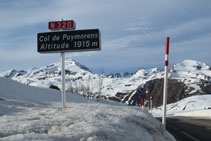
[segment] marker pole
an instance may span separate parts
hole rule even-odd
[[[168,63],[169,47],[169,37],[167,37],[166,40],[166,46],[165,61],[165,69],[164,82],[163,97],[163,109],[162,122],[163,128],[166,129],[166,110],[167,98],[168,90],[167,92],[168,88],[167,90],[168,84]]]

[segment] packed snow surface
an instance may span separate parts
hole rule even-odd
[[[21,101],[41,103],[56,102],[60,102],[61,100],[61,92],[55,90],[43,88],[34,87],[19,83],[13,80],[1,77],[0,78],[0,98],[13,99]],[[79,95],[73,94],[72,95],[68,94],[67,95],[67,101],[76,102],[88,102],[89,100]]]
[[[193,96],[186,98],[174,103],[170,104],[167,105],[167,115],[171,115],[186,116],[191,116],[206,117],[211,118],[211,95],[209,94],[205,95],[199,95]],[[153,114],[156,115],[161,115],[162,111],[162,105],[161,107],[155,108],[152,111]]]
[[[61,103],[58,103],[59,99],[57,95],[61,95],[59,91],[55,91],[23,85],[5,78],[0,78],[0,87],[1,91],[0,96],[0,141],[40,140],[51,141],[57,140],[90,141],[134,141],[138,140],[149,141],[175,140],[166,130],[163,137],[161,123],[150,115],[147,111],[143,111],[138,107],[128,106],[113,102],[112,103],[91,101],[77,95],[70,94],[69,101],[66,108],[61,108]],[[41,94],[42,92],[44,94],[43,99]],[[38,102],[42,99],[42,103]]]
[[[11,140],[77,140],[94,140],[99,141],[103,140],[108,141],[120,141],[118,140],[126,141],[135,140],[152,141],[173,140],[173,138],[166,132],[165,138],[162,134],[161,129],[160,122],[155,119],[147,113],[141,112],[139,108],[135,108],[120,106],[114,106],[103,104],[86,104],[70,103],[66,109],[57,108],[59,107],[59,105],[46,107],[32,106],[25,108],[18,112],[11,114],[2,115],[0,118],[0,135],[1,139],[6,141]],[[9,106],[15,106],[14,104]]]

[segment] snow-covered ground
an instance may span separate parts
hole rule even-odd
[[[189,97],[181,100],[175,103],[169,104],[167,106],[167,115],[170,116],[187,116],[198,117],[211,118],[211,95],[209,94],[205,95],[198,95]],[[162,114],[162,106],[155,108],[152,110],[153,115],[157,116],[161,116]]]
[[[6,72],[0,73],[0,88],[0,140],[48,140],[86,140],[91,141],[100,140],[121,140],[125,141],[132,140],[174,140],[168,132],[162,135],[162,128],[160,122],[155,119],[147,112],[142,110],[138,107],[129,106],[119,103],[100,100],[89,100],[77,94],[67,94],[68,107],[64,109],[61,108],[61,94],[59,91],[46,89],[52,85],[61,87],[60,63],[54,63],[45,67],[23,71],[10,70]],[[89,90],[94,93],[98,91],[100,86],[102,89],[102,95],[114,96],[118,92],[130,92],[136,89],[138,85],[144,85],[147,81],[159,78],[163,78],[163,71],[156,68],[147,70],[141,69],[132,74],[123,73],[115,76],[111,75],[101,77],[100,75],[91,73],[88,68],[72,60],[66,60],[66,79],[67,89],[74,89],[81,93],[83,89]],[[202,91],[198,84],[202,81],[210,82],[211,74],[211,67],[201,62],[186,60],[181,63],[174,65],[170,70],[169,77],[184,82],[189,89],[189,94]],[[211,94],[206,95],[192,96],[184,99],[175,103],[167,105],[167,116],[202,116],[206,118],[211,118]],[[161,106],[152,110],[153,115],[158,116],[162,113]],[[22,83],[16,82],[7,78],[13,79]],[[102,86],[98,85],[102,82]],[[39,88],[31,86],[38,86]]]
[[[69,94],[68,101],[67,108],[62,109],[60,101],[60,92],[58,91],[50,90],[42,88],[38,88],[25,85],[6,78],[0,78],[0,141],[44,140],[51,141],[57,140],[90,141],[129,141],[134,140],[152,141],[175,140],[166,130],[163,137],[161,123],[155,119],[147,112],[142,110],[138,107],[134,107],[120,104],[121,103],[99,102],[88,100],[78,95]]]
[[[12,99],[22,101],[31,102],[40,103],[40,104],[44,102],[45,104],[51,102],[60,102],[61,100],[61,94],[59,91],[50,89],[36,87],[30,86],[24,84],[18,83],[16,81],[9,79],[1,77],[0,78],[0,98]],[[76,102],[88,102],[89,100],[84,98],[83,96],[74,94],[70,95],[71,94],[67,94],[67,101]]]

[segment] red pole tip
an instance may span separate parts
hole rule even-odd
[[[166,54],[169,54],[169,42],[170,38],[168,36],[166,39]]]

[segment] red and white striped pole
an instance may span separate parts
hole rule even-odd
[[[163,111],[162,120],[162,124],[164,128],[165,130],[166,128],[166,110],[167,98],[168,90],[167,92],[168,88],[167,90],[168,84],[168,64],[169,48],[169,37],[167,37],[166,40],[166,46],[165,61],[165,69],[164,82],[163,97]]]

